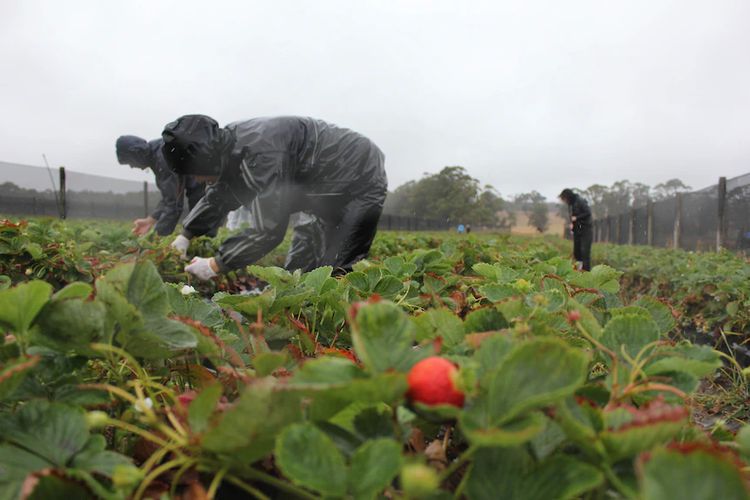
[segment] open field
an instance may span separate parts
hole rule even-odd
[[[557,237],[380,232],[369,257],[347,275],[334,277],[329,266],[304,274],[282,270],[284,244],[257,265],[208,282],[190,281],[167,238],[130,236],[128,224],[46,221],[1,221],[0,227],[0,442],[0,473],[0,498],[132,498],[499,498],[690,498],[693,490],[721,491],[721,498],[748,498],[746,459],[750,458],[750,431],[745,427],[748,392],[740,347],[750,331],[750,264],[731,254],[698,254],[637,247],[595,246],[595,267],[590,273],[573,271],[569,242]],[[212,256],[225,232],[215,239],[199,238],[192,241],[190,255]]]
[[[522,212],[516,212],[516,225],[511,230],[512,234],[535,236],[539,234],[537,230],[528,224],[528,216]],[[556,212],[550,211],[548,215],[549,221],[548,227],[544,233],[550,235],[561,236],[563,233],[563,229],[566,224],[565,220],[559,216]]]

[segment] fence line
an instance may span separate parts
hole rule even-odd
[[[644,205],[631,207],[627,212],[607,216],[593,221],[594,241],[620,244],[643,245],[701,251],[726,249],[741,250],[750,248],[750,173],[727,180],[721,176],[716,184],[697,191],[680,193],[671,198],[657,201],[648,200]]]
[[[136,191],[125,193],[105,193],[93,191],[70,191],[71,184],[64,167],[59,167],[59,182],[57,192],[50,190],[6,194],[0,195],[0,214],[10,215],[47,216],[64,218],[91,218],[121,220],[131,220],[149,215],[149,208],[155,207],[160,198],[158,191],[150,190],[147,182],[143,182],[142,194]],[[425,231],[450,229],[451,223],[441,220],[391,214],[382,214],[378,226],[381,230]],[[112,179],[114,183],[120,180]]]

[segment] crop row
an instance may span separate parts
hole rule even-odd
[[[560,242],[489,237],[467,239],[440,235],[379,234],[371,258],[344,277],[334,278],[326,267],[302,275],[271,266],[254,266],[225,282],[191,288],[161,240],[131,242],[118,226],[85,227],[35,222],[0,227],[4,289],[0,290],[0,361],[0,497],[201,498],[461,498],[748,498],[745,461],[750,457],[750,432],[744,427],[735,437],[709,435],[690,418],[699,382],[722,366],[721,355],[709,347],[669,339],[677,324],[673,308],[649,294],[621,293],[621,271],[600,264],[589,273],[575,272]],[[209,254],[216,242],[201,239],[192,250]]]

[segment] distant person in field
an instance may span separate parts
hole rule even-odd
[[[145,169],[149,168],[153,171],[156,183],[161,195],[161,200],[148,217],[136,219],[133,223],[133,233],[140,236],[155,228],[156,233],[161,236],[169,235],[173,232],[183,211],[184,200],[186,196],[190,210],[200,199],[204,193],[204,184],[200,183],[188,176],[182,179],[171,171],[165,161],[161,150],[163,143],[163,139],[156,139],[148,142],[140,137],[125,135],[119,137],[116,142],[116,153],[119,164],[128,164],[131,168]],[[216,227],[209,232],[216,235]]]
[[[217,254],[209,259],[196,257],[184,269],[201,279],[210,279],[218,274],[254,263],[282,242],[292,213],[303,212],[302,222],[294,226],[292,245],[286,267],[307,270],[326,265],[333,266],[339,272],[351,270],[354,263],[366,257],[376,233],[387,190],[383,153],[372,141],[358,133],[317,119],[291,116],[254,119],[233,123],[223,128],[213,119],[202,115],[186,115],[167,125],[163,133],[165,159],[172,170],[181,176],[190,175],[209,183],[205,194],[184,221],[182,232],[171,245],[185,257],[191,237],[202,235],[228,212],[242,206],[250,208],[254,219],[251,227],[223,242]]]
[[[568,205],[568,210],[570,221],[570,229],[573,235],[574,245],[574,256],[578,269],[588,271],[591,269],[591,250],[593,238],[592,217],[587,201],[570,189],[564,189],[559,196],[560,200]]]

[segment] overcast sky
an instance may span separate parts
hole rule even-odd
[[[391,188],[447,165],[462,165],[473,175],[506,195],[535,189],[552,198],[564,187],[582,187],[626,178],[652,185],[676,176],[696,188],[713,183],[719,175],[733,176],[750,171],[750,0],[509,1],[355,1],[63,1],[3,0],[0,4],[0,160],[39,165],[45,152],[51,163],[86,172],[142,180],[144,174],[116,164],[113,141],[121,133],[157,138],[164,124],[185,113],[204,113],[223,123],[258,116],[293,114],[315,116],[369,135],[384,151]]]

